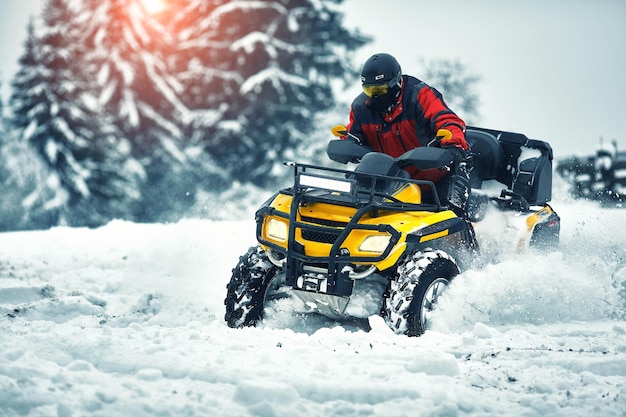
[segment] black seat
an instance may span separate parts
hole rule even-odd
[[[552,166],[553,154],[552,149],[548,143],[528,138],[523,134],[473,127],[467,127],[466,138],[470,146],[473,157],[473,172],[470,179],[471,188],[481,188],[482,181],[495,180],[505,186],[507,190],[522,198],[528,205],[540,205],[550,201],[552,185]]]
[[[470,147],[474,167],[471,174],[470,181],[471,188],[481,188],[482,182],[487,180],[496,179],[501,171],[504,159],[503,155],[503,151],[498,140],[493,134],[483,131],[471,129],[467,129],[466,134],[466,139]]]

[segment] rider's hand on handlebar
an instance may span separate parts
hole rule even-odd
[[[439,129],[436,134],[436,138],[439,142],[441,146],[445,146],[447,141],[448,143],[452,138],[452,133],[450,130],[446,129]]]
[[[452,137],[452,133],[450,130],[446,129],[439,129],[436,134],[434,139],[430,141],[427,145],[428,146],[442,147],[446,145],[447,144],[445,143],[450,141]]]
[[[460,163],[466,160],[466,152],[462,149],[459,147],[451,145],[447,145],[449,146],[443,146],[443,148],[449,151],[453,159],[454,163],[454,165],[458,167]]]

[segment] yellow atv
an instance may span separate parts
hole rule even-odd
[[[327,147],[329,158],[340,163],[359,162],[354,171],[296,163],[287,163],[294,171],[294,186],[276,193],[256,213],[258,245],[251,248],[240,259],[227,286],[225,321],[232,328],[255,326],[263,317],[265,307],[279,297],[296,297],[308,311],[339,320],[369,317],[360,309],[351,307],[361,292],[358,288],[378,288],[376,310],[395,333],[418,337],[427,329],[429,317],[439,295],[461,271],[468,254],[476,256],[471,223],[458,217],[442,201],[441,192],[433,182],[411,179],[406,170],[449,170],[453,160],[448,150],[430,147],[416,148],[397,158],[375,152],[351,140],[332,140]],[[473,150],[475,171],[472,181],[477,197],[472,203],[472,218],[478,220],[489,205],[528,218],[528,244],[554,244],[558,241],[559,219],[547,204],[551,188],[551,150],[545,142],[523,140],[523,135],[473,128],[466,133]],[[480,193],[481,184],[492,180],[499,181],[507,187],[499,197],[490,197]],[[522,160],[523,147],[539,151],[534,161]],[[347,134],[344,127],[332,131],[341,136]],[[366,317],[354,317],[355,311]]]

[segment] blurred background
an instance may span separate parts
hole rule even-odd
[[[0,203],[0,230],[32,229],[63,225],[96,227],[117,218],[140,222],[168,222],[191,216],[217,219],[246,216],[263,197],[292,178],[281,162],[294,159],[326,163],[323,150],[332,125],[347,122],[350,101],[360,92],[358,77],[361,64],[375,52],[389,52],[399,60],[405,73],[412,74],[441,90],[449,105],[471,125],[518,132],[550,143],[557,157],[593,153],[600,143],[625,140],[626,128],[623,122],[626,66],[626,3],[618,0],[589,1],[571,0],[509,2],[445,0],[434,2],[393,0],[383,4],[369,0],[292,0],[286,1],[158,0],[9,0],[0,3],[1,87],[0,187],[5,198]]]

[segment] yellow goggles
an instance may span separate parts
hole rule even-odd
[[[376,84],[374,85],[363,85],[362,87],[365,94],[369,97],[374,97],[381,96],[387,94],[389,90],[389,86],[386,84]]]

